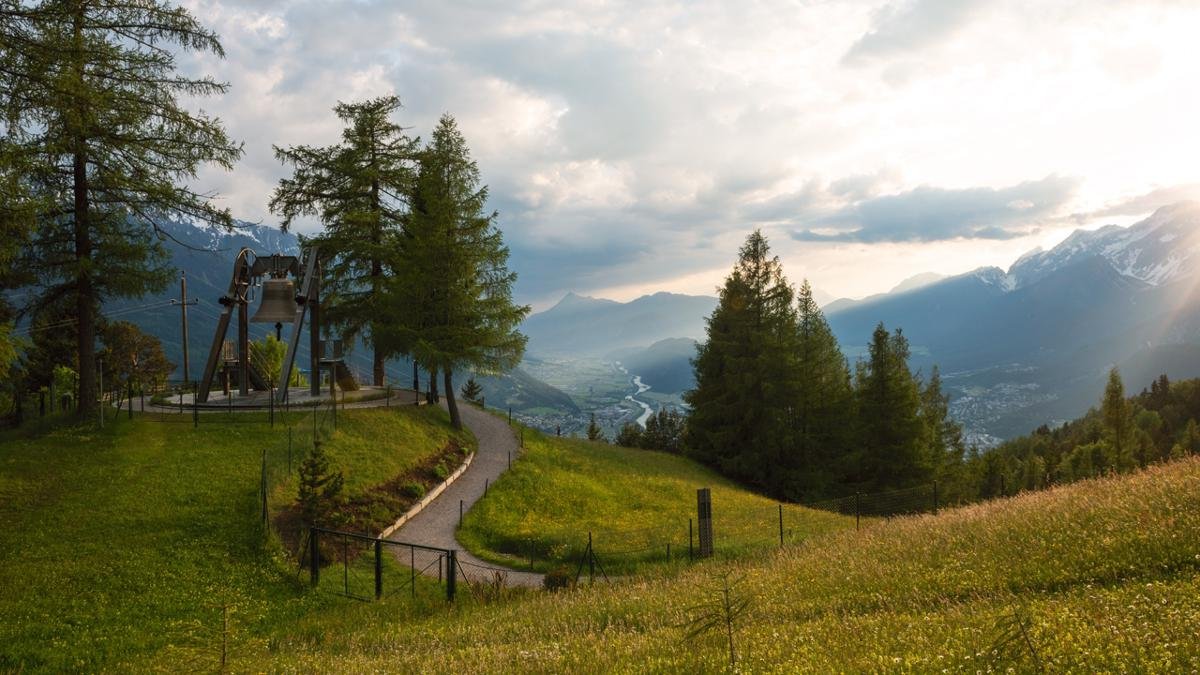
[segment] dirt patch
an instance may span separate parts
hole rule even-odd
[[[452,439],[437,452],[411,468],[385,482],[344,500],[328,523],[322,524],[323,527],[374,536],[391,525],[427,493],[441,483],[465,461],[469,451]],[[299,559],[306,538],[299,504],[294,500],[288,507],[275,514],[273,521],[285,549]]]

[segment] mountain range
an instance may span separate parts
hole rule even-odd
[[[1188,202],[1165,207],[1130,227],[1108,226],[1093,230],[1079,230],[1050,250],[1034,249],[1005,269],[990,266],[948,278],[930,274],[915,275],[889,292],[855,301],[841,300],[825,305],[826,317],[850,359],[860,357],[876,324],[902,329],[913,347],[912,365],[926,373],[938,364],[952,399],[952,411],[967,427],[969,439],[984,446],[1042,425],[1076,417],[1097,401],[1109,366],[1119,365],[1129,388],[1140,388],[1163,371],[1172,377],[1200,376],[1200,233],[1200,204]],[[602,354],[645,369],[643,379],[662,392],[690,388],[689,349],[678,338],[703,339],[703,320],[715,305],[715,298],[658,293],[625,303],[568,295],[556,306],[525,321],[531,349],[580,356]],[[653,371],[661,377],[658,384],[647,373]]]
[[[1093,230],[1079,230],[1049,250],[1034,249],[1005,269],[987,267],[954,277],[918,274],[886,293],[858,300],[840,300],[824,305],[828,320],[851,361],[860,356],[876,323],[903,330],[913,348],[912,366],[926,372],[935,364],[941,368],[955,416],[966,424],[971,440],[986,445],[1048,423],[1075,417],[1097,401],[1108,367],[1118,364],[1129,387],[1138,389],[1162,371],[1175,378],[1200,376],[1200,204],[1187,202],[1165,207],[1130,227],[1108,226]],[[625,303],[568,293],[557,305],[527,318],[521,329],[529,336],[528,358],[581,358],[619,361],[660,393],[677,393],[692,387],[690,360],[705,332],[705,319],[716,306],[716,297],[655,293]],[[198,376],[210,343],[234,256],[243,245],[265,253],[296,254],[297,237],[270,227],[240,222],[233,231],[169,221],[162,226],[174,265],[187,275],[190,296],[201,302],[189,310],[193,378]],[[180,326],[178,310],[164,303],[179,296],[177,284],[154,296],[106,304],[105,312],[136,322],[163,341],[169,358],[179,363]],[[523,371],[484,381],[489,402],[579,412],[570,396]],[[411,366],[402,359],[389,363],[389,380],[404,383],[411,377]],[[369,372],[369,351],[355,348],[349,356],[350,366],[362,376]],[[267,324],[251,324],[251,337],[265,336],[272,328]]]

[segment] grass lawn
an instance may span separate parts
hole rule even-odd
[[[527,568],[531,550],[537,570],[567,565],[574,571],[592,531],[595,551],[608,572],[624,573],[650,562],[665,562],[669,543],[673,561],[688,559],[688,519],[696,517],[696,489],[709,486],[712,491],[715,548],[720,556],[734,556],[779,545],[779,502],[753,494],[686,458],[670,454],[545,435],[525,429],[526,450],[466,515],[458,539],[472,552],[491,561]],[[784,540],[793,544],[837,530],[855,527],[854,519],[792,505],[783,505]]]
[[[110,422],[105,428],[49,424],[0,435],[0,602],[0,670],[139,670],[148,667],[214,670],[219,661],[222,626],[229,619],[230,655],[236,661],[270,649],[276,629],[315,612],[330,618],[382,611],[329,593],[312,593],[306,577],[285,561],[261,528],[258,489],[262,448],[286,453],[288,431],[281,423],[270,429],[265,415],[205,416],[196,430],[187,415]],[[436,452],[453,435],[442,411],[432,408],[339,411],[339,429],[327,442],[335,464],[345,472],[349,492],[361,491]],[[311,445],[310,417],[296,421],[293,460],[298,467],[303,434]],[[414,605],[406,597],[389,604],[389,616],[412,616]],[[437,607],[437,589],[421,580],[417,586],[424,604]],[[321,586],[330,591],[344,583],[341,573],[323,573]],[[407,578],[407,573],[388,563],[388,590]],[[272,496],[280,505],[290,499],[295,489],[283,485]]]
[[[281,637],[276,653],[259,667],[298,671],[495,672],[721,672],[729,667],[728,637],[723,629],[688,640],[684,636],[695,605],[713,606],[716,575],[729,572],[735,580],[734,597],[746,600],[749,608],[733,630],[739,669],[754,672],[1192,672],[1200,667],[1200,489],[1200,459],[1194,458],[1129,476],[1101,479],[930,515],[896,518],[735,561],[712,561],[682,569],[664,568],[621,582],[532,597],[404,624],[386,619],[326,632],[319,642],[308,636]]]

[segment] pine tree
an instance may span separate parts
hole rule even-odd
[[[625,447],[634,448],[641,447],[642,429],[637,423],[627,423],[622,426],[614,440],[614,444]]]
[[[178,100],[223,93],[228,87],[207,77],[192,78],[176,73],[177,50],[224,55],[216,35],[199,24],[186,10],[153,0],[115,0],[99,3],[82,0],[44,0],[5,8],[4,37],[18,42],[0,49],[0,88],[6,132],[4,156],[17,159],[23,170],[21,191],[36,211],[36,234],[17,263],[41,287],[28,310],[69,298],[73,306],[80,393],[78,413],[87,417],[97,407],[95,348],[98,310],[104,299],[136,296],[163,287],[171,277],[165,252],[155,237],[161,219],[172,214],[224,226],[232,225],[228,211],[213,207],[209,196],[186,186],[205,162],[228,168],[241,156],[241,146],[230,142],[218,120],[184,109]]]
[[[593,441],[606,442],[606,439],[601,429],[596,422],[594,413],[592,413],[590,417],[590,421],[586,431],[588,440]]]
[[[869,349],[869,358],[862,368],[856,385],[857,391],[861,452],[859,480],[876,489],[912,486],[928,480],[933,473],[922,443],[923,427],[919,414],[920,402],[918,385],[908,366],[909,349],[907,340],[899,329],[890,335],[881,322],[874,331]]]
[[[413,355],[432,370],[441,372],[452,425],[461,429],[461,420],[454,395],[453,372],[464,367],[490,375],[515,367],[523,356],[526,339],[517,329],[530,307],[514,305],[511,292],[517,275],[506,268],[509,252],[495,223],[498,214],[484,212],[488,194],[486,186],[481,187],[479,172],[453,117],[444,114],[420,156],[420,163],[410,200],[403,245],[397,249],[396,275],[385,298],[386,331],[395,344],[409,345]]]
[[[1125,397],[1124,386],[1118,370],[1115,366],[1110,371],[1101,406],[1101,414],[1104,430],[1103,441],[1106,449],[1104,462],[1107,466],[1123,472],[1136,467],[1135,453],[1137,449],[1136,444],[1134,421],[1130,403]]]
[[[949,397],[943,392],[939,368],[935,364],[932,368],[929,380],[921,389],[920,412],[924,435],[923,442],[927,452],[927,461],[938,481],[948,478],[961,464],[964,454],[963,435],[962,426],[949,416]]]
[[[286,231],[299,216],[318,216],[325,228],[322,233],[308,241],[322,250],[322,306],[324,318],[341,331],[345,340],[364,333],[373,347],[372,377],[374,386],[384,385],[386,359],[391,355],[378,339],[386,265],[401,237],[407,197],[415,174],[414,166],[417,144],[393,118],[402,106],[397,96],[387,96],[354,103],[338,103],[333,112],[345,125],[341,143],[327,147],[294,146],[274,149],[278,160],[294,168],[292,177],[281,179],[270,201],[271,211],[284,217],[280,226]]]
[[[333,472],[330,459],[321,442],[317,441],[308,455],[301,464],[298,471],[299,484],[298,491],[298,499],[305,525],[330,527],[336,525],[337,510],[341,504],[344,480],[342,472]]]
[[[478,401],[483,389],[478,383],[472,375],[464,385],[461,390],[464,399],[473,403]]]
[[[778,258],[770,255],[769,243],[760,231],[753,232],[740,249],[738,261],[719,292],[719,303],[707,321],[707,340],[698,346],[693,364],[697,386],[684,396],[691,407],[686,443],[691,455],[727,474],[752,483],[777,494],[783,490],[784,477],[779,469],[786,464],[788,445],[787,384],[793,379],[792,344],[796,329],[793,293],[785,278]]]
[[[809,498],[827,491],[831,483],[841,479],[853,439],[853,398],[848,364],[831,330],[813,296],[811,287],[805,279],[797,295],[797,326],[793,356],[795,367],[788,398],[791,403],[791,442],[792,454],[788,461],[790,481],[787,496],[794,499]]]

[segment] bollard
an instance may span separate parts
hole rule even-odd
[[[488,491],[489,483],[489,479],[485,479],[484,496],[486,496]]]
[[[464,506],[464,502],[460,498],[459,519],[459,527],[461,527],[463,518]]]
[[[508,463],[507,464],[508,468],[511,469],[511,465],[512,455],[511,451],[508,451],[507,454]]]
[[[512,421],[512,410],[510,405],[508,408],[508,422],[511,427]]]
[[[449,551],[449,557],[447,569],[446,583],[447,591],[447,602],[453,602],[455,598],[457,570],[457,552],[454,548]]]

